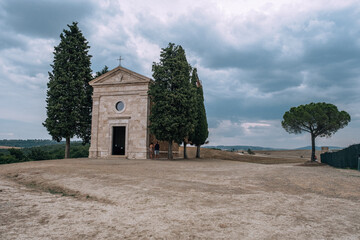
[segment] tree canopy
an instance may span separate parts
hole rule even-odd
[[[311,160],[314,161],[315,159],[315,138],[319,136],[322,137],[329,137],[340,129],[346,127],[351,120],[351,117],[347,112],[343,111],[339,111],[335,105],[322,102],[317,103],[312,103],[296,107],[292,107],[289,111],[285,112],[282,123],[282,127],[289,133],[299,134],[303,132],[307,132],[311,134],[312,150]]]
[[[87,41],[78,27],[76,22],[73,22],[72,25],[67,25],[70,30],[64,30],[60,35],[60,41],[59,45],[54,47],[54,60],[52,66],[52,72],[49,72],[49,78],[47,94],[47,118],[43,124],[47,129],[54,140],[59,141],[64,137],[67,143],[64,157],[68,158],[70,149],[70,138],[77,136],[81,138],[84,143],[89,142],[90,138],[91,130],[92,87],[87,83],[92,79],[90,64],[91,57],[88,53],[90,47]]]
[[[192,104],[194,96],[193,88],[191,87],[190,80],[191,67],[187,61],[184,49],[180,45],[176,45],[173,43],[169,43],[169,45],[161,50],[159,63],[153,63],[152,69],[154,81],[149,88],[149,94],[151,99],[150,130],[158,140],[169,142],[169,159],[172,159],[172,142],[174,141],[180,143],[187,137],[194,127],[194,122],[191,118],[193,113]]]

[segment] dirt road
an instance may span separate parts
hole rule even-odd
[[[298,166],[293,164],[265,165],[232,161],[212,160],[169,161],[165,160],[118,160],[70,159],[0,165],[0,239],[360,239],[360,171],[335,169],[327,166],[311,167]]]

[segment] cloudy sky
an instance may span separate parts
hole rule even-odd
[[[282,148],[292,148],[310,145],[310,136],[306,134],[296,135],[285,132],[281,126],[282,115],[292,107],[313,102],[328,102],[349,113],[353,119],[350,124],[330,138],[317,138],[317,145],[347,146],[354,143],[359,143],[360,123],[360,2],[356,0],[261,0],[217,1],[115,0],[0,0],[0,139],[51,139],[42,123],[46,117],[45,103],[48,77],[52,62],[54,46],[58,45],[61,31],[74,21],[79,22],[79,26],[91,47],[93,73],[107,65],[111,70],[117,66],[119,56],[125,59],[121,65],[151,78],[151,63],[159,61],[160,49],[166,47],[169,42],[182,45],[192,66],[197,67],[199,76],[203,83],[210,136],[210,145],[249,145]]]

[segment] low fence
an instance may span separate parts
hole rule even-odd
[[[359,161],[360,157],[360,144],[355,144],[357,145],[352,145],[347,148],[344,149],[336,152],[328,152],[321,154],[321,162],[338,168],[347,168],[356,169],[360,170],[360,165]]]

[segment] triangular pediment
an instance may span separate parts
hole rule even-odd
[[[89,82],[90,86],[107,85],[121,84],[142,83],[148,83],[152,80],[151,79],[142,75],[132,71],[123,67],[120,66],[100,76]]]

